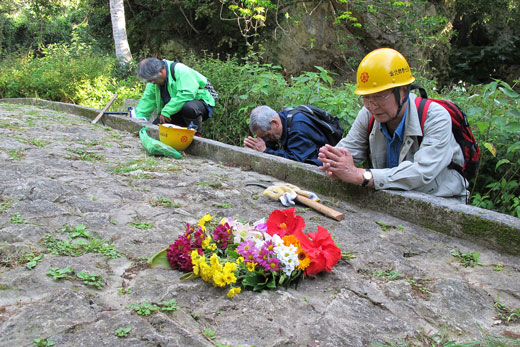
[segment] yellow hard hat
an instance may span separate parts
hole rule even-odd
[[[159,137],[160,141],[172,147],[178,151],[183,151],[192,143],[194,135],[196,131],[195,130],[177,126],[172,124],[159,124]]]
[[[359,66],[357,72],[357,87],[354,93],[358,95],[366,95],[375,93],[392,88],[412,84],[415,80],[408,63],[402,54],[395,50],[390,48],[380,48],[371,52],[364,57]]]

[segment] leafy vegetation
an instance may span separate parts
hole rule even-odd
[[[475,252],[463,253],[458,250],[452,250],[451,253],[454,257],[459,258],[461,264],[462,264],[466,267],[474,267],[478,265],[482,265],[483,264],[478,261],[481,253]]]
[[[106,257],[112,259],[121,257],[123,255],[114,246],[106,241],[91,236],[89,232],[85,231],[85,225],[79,225],[74,228],[65,225],[62,229],[62,232],[68,232],[68,239],[64,240],[59,237],[54,233],[47,233],[41,241],[48,253],[65,256],[80,256],[86,253],[97,253],[102,254]],[[80,240],[76,242],[75,238],[80,238]]]
[[[176,304],[176,300],[175,298],[158,304],[153,303],[149,303],[145,302],[140,304],[131,304],[126,308],[133,310],[137,314],[143,316],[149,316],[154,313],[161,311],[166,312],[173,312],[178,310],[181,308]]]
[[[132,329],[130,328],[125,328],[121,327],[117,329],[116,328],[115,335],[118,337],[122,338],[127,337],[130,333]]]

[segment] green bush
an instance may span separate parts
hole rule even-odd
[[[112,56],[96,52],[79,43],[72,44],[50,45],[43,52],[43,57],[37,58],[19,53],[10,55],[0,62],[0,97],[35,97],[48,100],[72,103],[102,109],[115,93],[119,94],[118,101],[126,99],[139,97],[144,87],[136,77],[131,76],[124,80],[115,79],[121,69],[116,59]]]

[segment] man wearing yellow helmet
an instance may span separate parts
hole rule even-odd
[[[402,54],[390,48],[382,48],[370,52],[360,63],[357,73],[357,88],[354,92],[362,99],[364,106],[359,112],[347,136],[334,147],[327,145],[321,148],[318,159],[325,164],[319,168],[332,178],[340,179],[346,182],[382,189],[414,190],[442,197],[454,197],[462,201],[466,196],[467,183],[463,176],[447,166],[452,162],[463,166],[464,158],[460,147],[453,136],[451,118],[448,112],[440,105],[432,103],[428,109],[427,117],[422,131],[415,100],[416,96],[410,92],[410,86],[415,80],[408,63]],[[372,169],[357,168],[355,164],[367,159]],[[368,126],[372,116],[375,120],[373,126]]]

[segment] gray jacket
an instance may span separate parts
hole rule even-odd
[[[375,189],[389,189],[412,190],[442,197],[466,197],[467,182],[457,171],[447,168],[451,161],[462,166],[464,161],[462,151],[452,133],[450,115],[443,107],[435,103],[431,103],[424,126],[424,135],[421,130],[415,101],[416,95],[410,92],[409,107],[405,122],[404,138],[399,157],[399,166],[392,168],[386,168],[386,141],[384,135],[379,129],[379,122],[375,121],[372,131],[368,134],[368,125],[370,117],[370,113],[364,106],[360,111],[348,135],[339,142],[336,147],[348,148],[356,163],[367,159],[369,147],[370,149],[370,157]],[[417,138],[423,136],[421,144]]]

